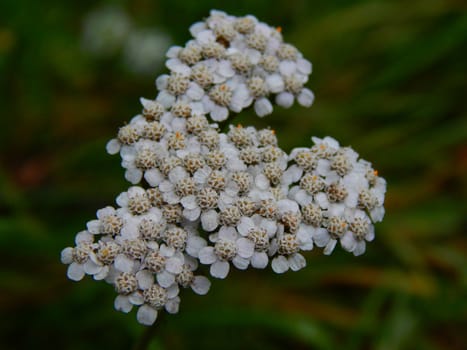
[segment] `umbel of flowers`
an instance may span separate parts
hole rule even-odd
[[[284,43],[280,31],[260,22],[253,16],[235,17],[214,10],[205,21],[196,23],[189,29],[194,38],[183,47],[171,47],[167,54],[170,73],[155,79],[158,92],[155,99],[141,98],[142,112],[119,130],[116,138],[108,141],[107,152],[120,155],[126,178],[132,185],[127,191],[117,195],[115,207],[109,206],[97,211],[97,218],[88,222],[86,229],[76,235],[75,246],[62,250],[62,262],[68,265],[67,276],[77,282],[87,275],[113,285],[117,293],[114,305],[117,310],[128,312],[136,306],[138,321],[145,325],[153,325],[160,310],[178,313],[180,288],[190,289],[203,296],[210,288],[209,278],[198,274],[198,268],[204,264],[212,277],[224,279],[232,268],[243,270],[272,268],[275,273],[300,270],[307,265],[302,252],[323,246],[325,255],[331,254],[338,242],[344,250],[359,256],[365,252],[366,243],[374,239],[374,223],[383,220],[386,181],[350,147],[343,147],[331,137],[312,138],[312,146],[296,148],[289,155],[279,147],[274,130],[230,125],[226,132],[221,132],[216,123],[227,119],[230,112],[240,112],[251,105],[259,117],[272,113],[274,103],[287,108],[296,101],[307,108],[313,101],[313,93],[304,86],[311,72],[311,65],[294,46]]]

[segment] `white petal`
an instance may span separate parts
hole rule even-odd
[[[158,250],[159,248],[159,244],[155,241],[147,241],[146,244],[148,248],[154,250]]]
[[[327,244],[323,252],[326,255],[330,255],[334,249],[336,245],[337,241],[338,240],[332,239],[327,243]]]
[[[130,302],[128,296],[119,295],[115,298],[114,303],[114,308],[119,311],[126,313],[130,312],[133,306]]]
[[[171,121],[172,132],[176,133],[174,132],[186,133],[186,118],[176,117]]]
[[[212,31],[210,30],[202,30],[198,32],[197,32],[195,36],[197,41],[202,44],[208,44],[213,42],[214,40],[215,42],[215,37]]]
[[[162,244],[159,251],[161,255],[163,255],[165,257],[170,257],[174,255],[175,251],[176,250],[172,247],[169,247],[164,244]]]
[[[139,288],[143,290],[150,288],[154,283],[154,274],[147,270],[141,270],[136,273],[136,280],[137,278]]]
[[[99,265],[90,259],[88,259],[84,265],[83,268],[85,273],[89,275],[93,275],[99,273],[101,270],[102,269],[102,265]]]
[[[268,99],[263,97],[255,101],[254,108],[255,112],[259,117],[263,117],[272,113],[273,109],[273,107],[271,103]]]
[[[167,180],[163,180],[158,186],[160,191],[165,193],[166,192],[170,192],[174,190],[174,185],[171,181]]]
[[[186,252],[191,256],[195,258],[197,258],[201,249],[205,247],[207,243],[206,242],[202,237],[196,236],[189,236],[187,240]]]
[[[192,115],[199,115],[203,114],[203,115],[208,113],[209,112],[205,110],[204,105],[202,102],[193,102],[189,105],[191,105],[192,111]]]
[[[138,227],[139,223],[137,220],[127,220],[126,224],[123,226],[120,232],[121,237],[126,240],[133,240],[139,238],[139,231]]]
[[[179,54],[182,48],[183,47],[177,46],[171,46],[166,53],[166,57],[170,58],[174,58],[178,57]]]
[[[374,222],[378,222],[382,221],[383,217],[384,217],[385,211],[384,207],[380,206],[372,210],[370,214],[371,217]]]
[[[270,238],[277,232],[277,222],[274,220],[263,219],[261,222],[260,227],[264,228]]]
[[[161,75],[155,80],[155,84],[158,90],[164,90],[167,86],[167,84],[169,76],[170,75],[164,74],[162,75]],[[143,102],[143,100],[139,100],[142,102]]]
[[[300,250],[307,251],[309,251],[313,249],[313,242],[312,240],[308,240],[310,241],[300,242]]]
[[[264,252],[255,252],[252,257],[251,259],[251,263],[252,267],[259,269],[263,269],[266,268],[267,265],[269,260],[267,254]]]
[[[255,246],[254,242],[246,238],[241,238],[237,240],[238,254],[240,257],[245,258],[249,258],[253,255]]]
[[[98,210],[97,209],[96,215],[98,219],[102,219],[108,216],[108,215],[112,215],[115,214],[115,210],[113,207],[109,206],[106,207]]]
[[[306,192],[305,190],[301,189],[295,193],[294,198],[301,206],[305,206],[309,204],[313,201],[313,197]]]
[[[71,280],[75,281],[79,281],[84,277],[85,273],[82,265],[75,262],[73,262],[68,266],[67,273],[67,277]]]
[[[136,156],[136,148],[132,145],[123,145],[121,148],[120,155],[123,161],[125,161],[130,162],[134,160]]]
[[[328,146],[337,150],[340,146],[339,145],[339,141],[338,141],[330,136],[326,136],[323,140],[323,142],[327,144]]]
[[[86,231],[80,231],[75,237],[75,242],[78,246],[81,243],[88,243],[86,242],[92,243],[93,241],[93,235]]]
[[[219,239],[227,240],[231,241],[235,241],[239,237],[237,231],[234,227],[228,226],[222,226],[219,231],[218,234]]]
[[[129,188],[127,192],[129,197],[135,197],[133,196],[143,195],[145,194],[145,190],[142,187],[138,186],[133,186]]]
[[[237,157],[232,157],[228,162],[226,165],[229,170],[232,171],[244,171],[248,168],[247,167],[243,161],[242,161]]]
[[[299,104],[305,107],[309,107],[313,104],[315,96],[314,95],[312,91],[304,87],[297,97],[297,100]]]
[[[357,207],[358,201],[358,192],[356,191],[347,191],[349,192],[347,196],[344,201],[345,205],[350,208],[354,208]]]
[[[106,278],[109,274],[109,270],[110,270],[109,266],[103,266],[100,271],[96,274],[93,275],[93,279],[96,280],[102,280]]]
[[[212,109],[210,113],[211,119],[215,121],[223,121],[227,119],[229,113],[227,108],[215,105]]]
[[[289,76],[293,74],[295,72],[297,67],[295,62],[288,60],[284,60],[286,61],[281,61],[279,65],[279,70],[281,74],[285,76]]]
[[[164,270],[156,276],[157,281],[160,286],[166,288],[170,287],[175,281],[175,276],[168,272]]]
[[[319,175],[323,176],[327,176],[330,171],[330,161],[326,159],[319,159],[317,164],[316,171]]]
[[[191,70],[188,65],[187,65],[183,63],[177,58],[171,58],[173,59],[168,59],[166,62],[166,67],[173,72],[178,73],[185,76],[189,76],[191,72]]]
[[[345,215],[345,210],[346,208],[344,204],[342,203],[336,203],[334,204],[330,204],[328,208],[327,213],[329,217],[336,216],[337,216],[341,217]]]
[[[245,270],[248,268],[250,260],[246,258],[243,258],[239,256],[236,256],[232,261],[233,265],[238,269],[241,270]]]
[[[166,265],[166,267],[167,271],[172,273],[177,274],[181,272],[184,261],[183,260],[175,256],[167,260]]]
[[[288,92],[282,92],[278,94],[275,99],[277,105],[282,106],[280,107],[288,108],[292,106],[294,101],[294,95]]]
[[[228,262],[224,261],[216,261],[215,263],[211,265],[210,270],[211,275],[216,278],[223,279],[227,276],[230,268],[230,264]]]
[[[354,251],[353,249],[353,253],[355,256],[359,256],[365,253],[366,248],[366,244],[365,241],[362,240],[357,242]]]
[[[192,290],[197,294],[201,295],[205,295],[209,291],[211,284],[211,283],[207,277],[203,276],[196,276],[193,281],[191,285]]]
[[[166,108],[170,108],[175,102],[176,98],[172,95],[167,92],[168,91],[163,90],[159,92],[159,93],[156,100],[160,103]]]
[[[266,84],[268,88],[269,91],[273,93],[279,93],[283,91],[284,89],[284,82],[282,78],[279,74],[271,74],[273,75],[269,75],[266,79]]]
[[[341,245],[343,249],[349,252],[351,252],[355,249],[356,245],[357,242],[355,240],[351,232],[349,231],[348,230],[340,240]]]
[[[179,293],[179,289],[178,284],[174,283],[166,289],[167,295],[168,298],[171,299],[176,297]]]
[[[156,320],[157,316],[157,311],[153,308],[147,305],[142,305],[138,310],[137,315],[137,319],[139,323],[148,326],[153,325]]]
[[[255,177],[255,184],[259,189],[264,190],[268,189],[270,183],[268,179],[262,172]]]
[[[134,261],[130,258],[123,254],[119,254],[115,259],[114,264],[116,269],[122,272],[132,272],[132,271],[134,267]]]
[[[190,33],[193,37],[195,37],[202,31],[206,29],[206,26],[204,22],[197,22],[193,24],[192,24],[189,29]]]
[[[315,200],[318,205],[323,209],[327,209],[329,205],[329,202],[325,193],[321,192],[315,195]]]
[[[278,273],[280,274],[285,272],[289,269],[289,265],[288,261],[286,257],[281,255],[282,256],[275,257],[272,261],[271,266],[274,272]]]
[[[294,183],[299,181],[303,173],[303,170],[297,166],[295,165],[294,165],[290,167],[284,172],[283,179],[287,180],[286,183],[289,184]]]
[[[218,225],[218,213],[214,210],[209,210],[201,215],[201,222],[203,230],[210,232],[216,229]]]
[[[226,60],[221,60],[223,61],[220,61],[218,66],[218,70],[217,72],[224,77],[229,78],[234,76],[235,74],[235,72],[232,67],[230,61]]]
[[[313,227],[308,225],[302,224],[301,224],[296,234],[297,238],[300,243],[312,242],[312,238],[315,231]]]
[[[204,95],[204,90],[197,84],[193,82],[191,82],[187,91],[186,90],[186,95],[191,99],[195,101],[201,100]]]
[[[147,109],[151,109],[154,105],[154,100],[149,99],[142,97],[140,97],[140,102],[143,107],[143,108]]]
[[[184,208],[192,210],[198,207],[196,197],[197,196],[191,195],[184,197],[180,201]]]
[[[61,262],[64,264],[71,264],[73,260],[72,255],[73,257],[73,248],[69,247],[66,248],[61,251]]]
[[[374,240],[375,236],[375,231],[374,226],[370,224],[368,232],[366,236],[365,237],[366,240],[369,241],[369,242]]]
[[[129,295],[128,298],[129,300],[132,305],[139,305],[137,306],[144,304],[144,299],[142,293],[137,291]]]
[[[177,298],[169,299],[167,302],[165,306],[165,310],[169,313],[171,314],[175,314],[178,313],[179,309],[180,299],[179,297],[175,297]]]
[[[229,105],[230,110],[237,113],[241,112],[244,106],[248,105],[248,102],[252,101],[249,95],[249,91],[246,86],[247,85],[241,84],[235,90]]]
[[[301,73],[307,75],[311,74],[312,70],[312,63],[307,60],[302,58],[297,60],[297,70]]]
[[[193,178],[196,183],[202,184],[206,182],[206,180],[210,174],[211,173],[211,169],[208,167],[204,167],[200,169],[199,169],[193,174]]]
[[[233,204],[236,200],[236,191],[233,195],[229,195],[229,194],[225,192],[221,192],[218,199],[218,207],[221,211],[224,210],[225,210]],[[234,190],[228,188],[228,189],[225,190],[230,192]]]
[[[109,270],[104,280],[108,283],[111,284],[115,284],[116,277],[117,278],[120,274],[121,273],[117,270],[115,268],[112,264],[110,267],[109,265]]]
[[[164,178],[160,171],[157,169],[151,169],[145,171],[144,176],[145,179],[151,187],[157,187],[161,182]]]
[[[93,234],[98,234],[101,228],[101,222],[98,220],[92,220],[87,222],[86,226],[89,232]]]
[[[255,226],[254,222],[253,221],[250,217],[242,217],[237,227],[238,232],[243,236],[247,236],[249,233],[250,229],[254,228]]]
[[[259,62],[262,56],[260,52],[258,50],[252,49],[246,49],[245,52],[250,61],[253,65],[257,65]]]
[[[117,196],[116,201],[117,204],[122,207],[126,207],[128,204],[128,194],[126,192],[122,192]]]
[[[185,265],[187,265],[190,270],[190,271],[194,271],[198,269],[199,264],[197,259],[193,257],[188,255],[184,255],[184,261]]]
[[[192,222],[197,220],[200,216],[201,210],[198,206],[197,208],[191,209],[184,209],[183,211],[183,215],[187,220],[192,221]]]
[[[288,199],[282,199],[277,202],[278,209],[280,213],[290,212],[289,211],[296,213],[299,213],[300,210],[298,205],[295,201]]]
[[[297,253],[289,257],[288,260],[290,268],[293,271],[297,271],[305,267],[306,265],[306,261],[304,257],[301,254]]]
[[[168,177],[171,183],[174,184],[175,184],[182,180],[188,177],[188,174],[186,170],[181,166],[177,166],[169,172]]]
[[[202,264],[213,264],[217,259],[217,258],[214,252],[214,248],[212,247],[203,247],[199,252],[199,259]]]
[[[106,145],[106,152],[112,155],[117,154],[120,150],[121,146],[119,141],[116,139],[111,139]]]
[[[268,256],[272,257],[273,256],[277,253],[279,247],[278,244],[277,239],[274,239],[270,241],[270,245],[267,251]],[[281,234],[283,233],[283,230],[279,230],[282,231]],[[281,226],[283,227],[282,225],[278,225],[281,227]],[[277,233],[279,234],[279,232]]]
[[[141,170],[134,168],[131,169],[127,169],[127,170],[125,173],[125,179],[131,183],[134,184],[140,183],[143,173]]]

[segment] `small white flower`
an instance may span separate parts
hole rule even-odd
[[[230,268],[229,262],[233,263],[236,268],[244,270],[249,266],[249,259],[253,256],[254,250],[254,243],[238,234],[235,228],[231,227],[221,227],[217,235],[214,240],[214,247],[210,246],[203,248],[199,251],[199,257],[201,264],[210,264],[210,272],[213,277],[222,279],[226,277]]]
[[[177,313],[179,308],[180,299],[178,295],[179,290],[176,284],[168,288],[164,288],[154,283],[151,287],[143,291],[143,300],[144,304],[138,308],[137,317],[138,322],[148,326],[153,324],[156,320],[158,314],[158,310],[165,308],[166,311],[170,313]]]
[[[274,237],[277,231],[277,221],[264,218],[259,215],[255,215],[252,217],[242,217],[237,227],[238,232],[244,237],[254,243],[254,252],[249,263],[255,268],[262,269],[266,267],[269,261],[267,253],[269,248],[271,239]]]

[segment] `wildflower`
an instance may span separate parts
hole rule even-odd
[[[300,105],[311,106],[314,94],[304,86],[312,70],[311,65],[294,46],[284,42],[280,32],[250,16],[236,18],[220,11],[213,11],[205,21],[194,24],[189,30],[193,37],[184,47],[171,47],[168,51],[166,65],[171,72],[156,78],[157,96],[153,99],[141,98],[142,112],[131,119],[106,146],[108,153],[120,155],[126,179],[133,185],[116,197],[117,207],[108,206],[96,212],[97,218],[88,222],[86,230],[76,234],[75,247],[64,248],[61,255],[62,262],[68,265],[67,274],[70,279],[80,281],[86,274],[113,285],[117,293],[114,305],[116,309],[126,313],[137,306],[137,320],[144,325],[154,324],[161,309],[177,314],[180,302],[180,287],[204,296],[210,288],[210,280],[198,273],[199,263],[209,266],[211,277],[226,279],[232,265],[244,271],[249,267],[264,269],[270,264],[275,273],[300,270],[306,266],[305,252],[316,246],[324,249],[324,254],[330,255],[339,241],[343,249],[357,256],[365,252],[367,243],[374,239],[374,223],[383,220],[386,183],[367,161],[360,159],[357,153],[349,147],[343,147],[332,137],[312,138],[313,146],[293,149],[289,155],[278,146],[275,130],[230,125],[226,133],[219,131],[217,122],[226,120],[231,112],[240,112],[251,105],[259,117],[273,112],[273,101],[284,107],[290,107],[296,99]]]

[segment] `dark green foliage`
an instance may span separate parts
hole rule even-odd
[[[311,1],[294,0],[288,1],[239,1],[226,4],[225,10],[237,15],[250,13],[272,25],[282,26],[285,39],[298,47],[313,63],[314,71],[308,85],[316,94],[316,103],[309,111],[297,106],[288,111],[277,107],[272,115],[260,120],[247,112],[235,118],[232,123],[275,128],[284,149],[310,144],[310,136],[332,135],[344,145],[351,145],[388,180],[386,219],[376,226],[376,239],[359,259],[338,249],[330,258],[315,250],[308,255],[309,267],[299,272],[278,276],[269,271],[234,272],[226,281],[215,281],[209,294],[204,297],[183,293],[180,314],[167,316],[156,327],[148,349],[461,349],[465,348],[467,265],[466,215],[467,211],[467,121],[466,94],[467,16],[462,1]],[[119,157],[106,155],[104,143],[115,135],[117,128],[139,111],[138,96],[154,97],[153,81],[165,68],[146,76],[131,74],[118,56],[96,59],[81,50],[81,27],[84,16],[99,5],[91,1],[4,1],[0,2],[0,300],[1,349],[126,349],[136,345],[146,328],[137,324],[134,314],[126,315],[113,310],[113,292],[110,286],[87,279],[77,285],[65,279],[66,267],[59,263],[60,249],[73,243],[74,234],[83,229],[98,208],[113,203],[115,196],[126,188]],[[188,26],[209,13],[213,1],[154,1],[142,0],[120,3],[138,26],[163,28],[179,46],[189,39]]]

